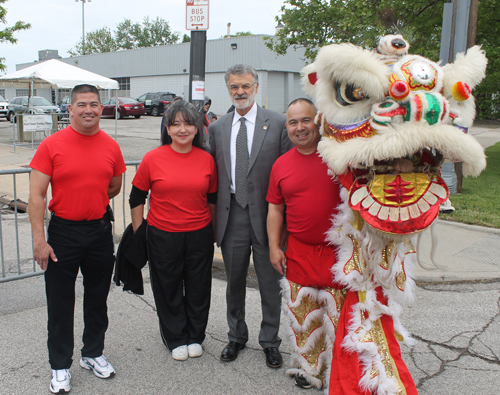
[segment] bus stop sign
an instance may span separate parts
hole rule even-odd
[[[186,0],[186,30],[208,30],[209,26],[209,0]]]

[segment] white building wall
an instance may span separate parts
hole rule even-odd
[[[268,103],[269,108],[279,112],[286,112],[285,94],[286,96],[285,75],[287,73],[279,72],[269,72],[268,75],[267,91]]]

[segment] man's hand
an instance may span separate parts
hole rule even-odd
[[[269,242],[270,254],[270,260],[275,270],[283,275],[284,273],[283,267],[286,270],[286,258],[281,248],[284,243],[285,245],[285,235],[288,236],[288,233],[283,225],[284,219],[285,204],[275,205],[269,202],[269,207],[267,221],[267,230]],[[282,232],[284,228],[285,232]]]
[[[393,165],[395,174],[396,173],[408,173],[413,171],[414,166],[412,160],[405,158],[399,158],[394,160]]]
[[[287,267],[286,262],[286,258],[284,252],[280,249],[278,249],[274,248],[270,250],[270,260],[275,270],[277,271],[282,275],[284,275],[284,269],[286,270]]]
[[[49,257],[55,262],[57,262],[57,258],[51,246],[44,240],[34,244],[34,259],[39,265],[44,272],[47,269]]]

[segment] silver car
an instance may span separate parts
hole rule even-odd
[[[8,107],[8,103],[4,98],[4,97],[0,95],[0,117],[7,117]]]
[[[15,114],[20,113],[45,114],[57,114],[61,111],[57,106],[53,105],[46,99],[38,96],[34,96],[31,98],[32,102],[32,106],[28,106],[28,96],[23,96],[19,97],[16,97],[11,100],[8,105],[8,109],[7,118],[10,122],[14,122],[14,118]]]

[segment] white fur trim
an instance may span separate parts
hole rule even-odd
[[[318,152],[328,166],[337,174],[342,174],[346,172],[349,166],[362,166],[373,165],[376,160],[388,160],[412,154],[424,147],[431,147],[440,151],[448,159],[464,161],[463,170],[464,176],[478,176],[487,164],[483,148],[474,137],[465,134],[460,130],[450,125],[431,126],[424,123],[404,123],[388,128],[387,132],[368,138],[356,138],[340,143],[333,139],[323,137],[318,145]]]

